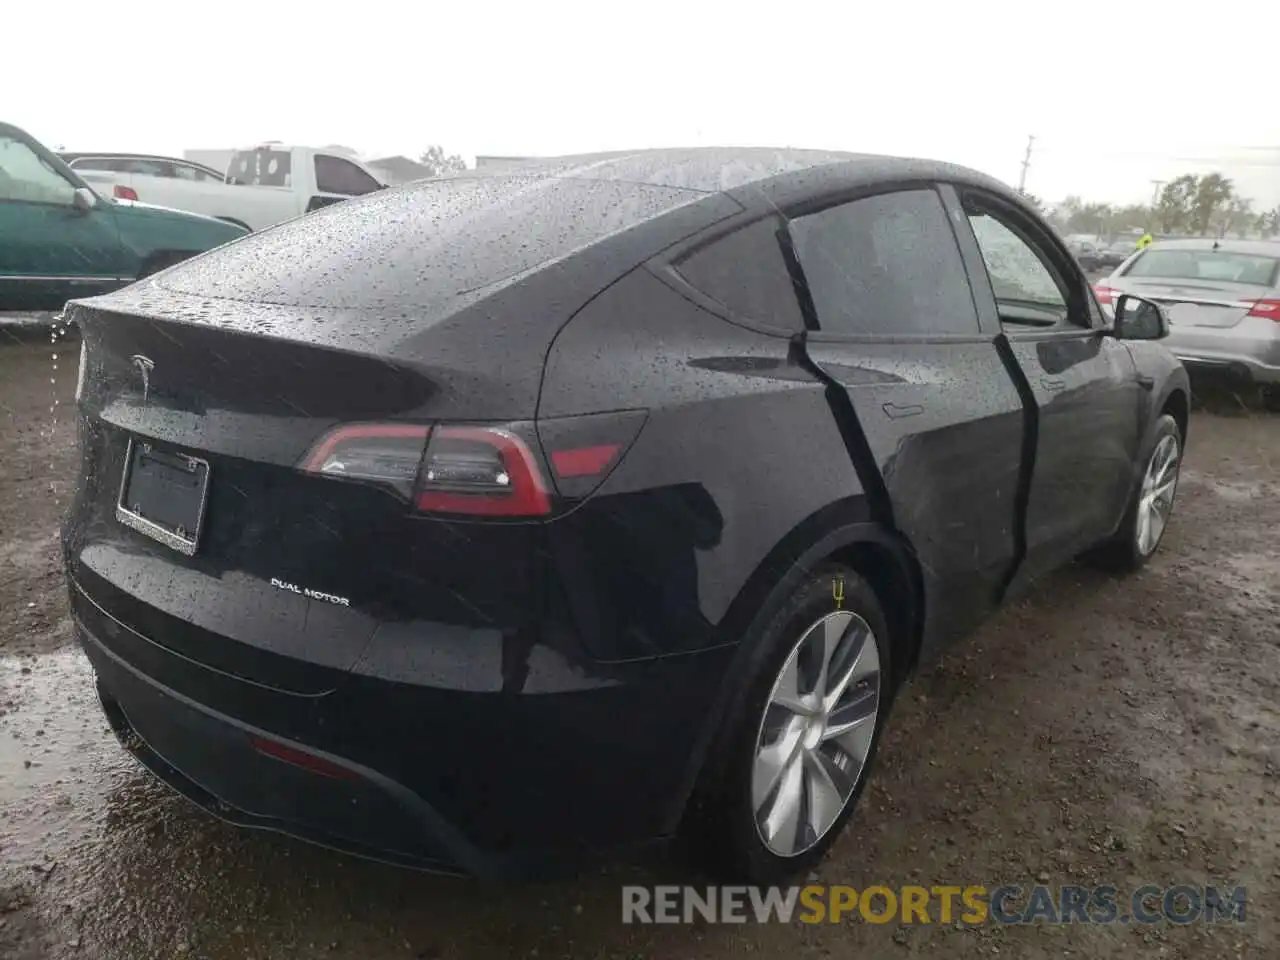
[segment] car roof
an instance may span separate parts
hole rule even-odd
[[[1177,250],[1207,250],[1218,249],[1223,251],[1280,257],[1280,240],[1251,240],[1200,238],[1186,238],[1155,241],[1150,248]]]
[[[714,194],[730,193],[740,200],[751,193],[763,190],[774,200],[799,192],[820,192],[826,182],[834,187],[896,179],[928,179],[967,183],[1012,197],[1012,192],[1005,184],[977,171],[938,161],[860,153],[792,148],[741,147],[692,147],[609,152],[533,159],[509,167],[479,168],[454,174],[450,177],[598,179],[629,182]]]

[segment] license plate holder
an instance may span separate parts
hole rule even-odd
[[[205,460],[179,452],[162,449],[148,441],[136,441],[131,438],[127,450],[116,513],[119,522],[187,556],[195,555],[203,526],[208,496],[209,464]]]

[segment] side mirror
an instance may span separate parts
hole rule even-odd
[[[73,197],[73,207],[78,211],[82,213],[86,213],[96,207],[98,202],[96,197],[91,190],[85,187],[80,187],[75,190]]]
[[[1160,340],[1169,334],[1169,320],[1164,308],[1152,300],[1128,294],[1122,294],[1117,298],[1114,308],[1114,334],[1118,339],[1129,340]]]

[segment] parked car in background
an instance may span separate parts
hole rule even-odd
[[[1166,306],[1171,326],[1167,346],[1189,367],[1224,371],[1245,380],[1270,385],[1273,393],[1280,384],[1280,242],[1200,239],[1157,241],[1100,283],[1095,290],[1101,302],[1110,303],[1121,294],[1137,294]]]
[[[102,172],[127,173],[192,181],[222,183],[225,179],[225,174],[210,167],[184,159],[142,154],[103,153],[75,153],[63,152],[58,155],[73,169],[80,171],[91,170]]]
[[[1100,269],[1113,269],[1118,267],[1137,251],[1137,238],[1125,238],[1116,240],[1109,244],[1099,248],[1096,256],[1097,264]]]
[[[1091,240],[1076,238],[1068,238],[1066,242],[1069,250],[1083,269],[1087,271],[1093,271],[1099,268],[1100,263],[1099,250],[1097,243]]]
[[[74,170],[22,130],[0,122],[0,311],[57,310],[71,297],[108,292],[199,253],[246,234],[244,229],[206,217],[125,201],[116,202],[99,197]]]
[[[1172,507],[1188,420],[1187,373],[1158,341],[1167,330],[1159,306],[1130,296],[1109,323],[1056,232],[1019,196],[995,179],[949,164],[812,151],[697,149],[574,157],[415,183],[305,216],[110,296],[72,304],[84,340],[80,484],[63,536],[72,611],[110,722],[143,765],[217,815],[390,861],[475,874],[539,871],[573,856],[688,831],[723,873],[761,883],[804,872],[838,836],[862,789],[895,691],[905,676],[1038,577],[1086,551],[1118,569],[1141,567],[1157,547]]]
[[[342,200],[383,189],[383,185],[373,173],[353,158],[311,148],[270,143],[234,152],[224,177],[211,178],[178,173],[178,163],[194,170],[205,169],[186,161],[156,159],[152,164],[120,163],[128,169],[82,169],[82,176],[100,191],[215,217],[256,231]]]

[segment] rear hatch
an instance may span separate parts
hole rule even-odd
[[[468,682],[489,683],[501,672],[502,641],[527,629],[540,613],[539,564],[547,492],[537,485],[550,474],[533,427],[544,358],[555,332],[597,291],[666,245],[725,213],[688,191],[605,183],[480,182],[440,182],[352,201],[245,238],[109,296],[71,304],[68,313],[83,333],[80,482],[64,537],[78,615],[107,615],[183,656],[232,675],[299,693],[325,693],[376,642],[383,655],[436,664],[442,676],[488,651],[494,670]],[[477,518],[476,491],[499,481],[512,496]],[[674,223],[608,244],[596,241],[653,217]]]
[[[405,462],[416,466],[424,449],[433,398],[446,388],[438,376],[379,358],[286,340],[80,308],[78,314],[87,358],[82,399],[82,480],[67,533],[74,578],[96,607],[147,637],[215,669],[295,692],[314,693],[333,688],[332,672],[349,670],[384,623],[445,623],[477,629],[514,629],[530,612],[529,574],[536,528],[508,525],[462,530],[453,524],[415,516],[394,475],[387,484],[351,482],[301,470],[310,450],[338,423],[405,424]]]
[[[1116,290],[1149,298],[1167,307],[1171,324],[1210,328],[1231,328],[1248,316],[1258,302],[1274,296],[1279,260],[1273,256],[1218,249],[1155,248],[1145,252],[1133,262],[1123,274],[1105,283]]]

